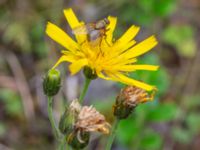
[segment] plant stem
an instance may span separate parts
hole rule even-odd
[[[83,88],[81,94],[79,98],[79,102],[82,104],[83,103],[83,99],[85,96],[88,89],[89,85],[91,81],[91,79],[85,78],[85,80]]]
[[[64,136],[59,145],[59,150],[65,150],[66,142],[66,136]]]
[[[118,118],[115,118],[115,120],[113,124],[111,132],[109,137],[108,140],[106,147],[106,150],[111,150],[112,145],[114,140],[117,128],[120,121]]]
[[[56,125],[55,121],[53,117],[53,97],[49,96],[48,97],[48,115],[51,125],[51,126],[53,130],[54,135],[59,142],[60,133]]]

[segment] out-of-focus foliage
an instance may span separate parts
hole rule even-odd
[[[14,92],[8,89],[6,90],[1,90],[0,93],[0,102],[3,102],[5,107],[5,111],[9,116],[14,117],[20,117],[23,113],[23,111],[22,113],[23,109],[20,98],[19,99],[19,95],[18,95]]]
[[[188,25],[171,25],[165,29],[162,34],[163,40],[165,42],[175,47],[180,55],[186,57],[190,57],[188,58],[194,57],[194,56],[196,53],[197,47],[196,49],[196,44],[194,34],[194,28]]]
[[[158,17],[160,18],[164,18],[172,14],[176,10],[177,2],[176,0],[131,0],[123,1],[125,0],[112,0],[110,1],[109,0],[108,6],[112,6],[111,9],[112,11],[112,9],[121,10],[115,12],[120,19],[120,23],[121,22],[125,24],[129,24],[136,23],[143,26],[149,26],[149,24],[153,23]],[[100,1],[105,4],[107,3],[107,1],[103,0]],[[94,1],[94,5],[95,3],[97,1]]]
[[[13,45],[17,51],[20,51],[24,53],[32,53],[39,57],[39,58],[47,56],[48,47],[44,41],[45,33],[46,20],[52,15],[50,14],[58,8],[52,9],[50,7],[57,3],[56,2],[52,2],[48,0],[43,1],[39,1],[23,0],[19,2],[16,0],[3,1],[0,7],[0,30],[3,31],[2,34],[2,38],[1,40],[6,44],[10,46]],[[54,15],[55,18],[58,19],[58,15]]]
[[[0,122],[0,138],[2,138],[6,133],[6,125],[2,122]]]
[[[181,143],[186,143],[188,144],[193,141],[195,136],[197,136],[200,130],[200,123],[199,112],[200,100],[199,102],[200,96],[198,95],[196,96],[185,97],[182,101],[183,105],[182,104],[181,115],[179,116],[179,120],[182,122],[179,124],[177,124],[172,127],[172,135],[174,139],[175,140]]]

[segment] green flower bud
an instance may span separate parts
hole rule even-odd
[[[69,135],[67,139],[68,144],[75,149],[82,149],[84,148],[88,145],[90,136],[89,132],[86,132],[78,130],[73,130]]]
[[[144,90],[140,88],[133,86],[128,86],[126,87],[120,91],[119,95],[117,96],[116,101],[114,107],[114,115],[119,119],[125,119],[131,114],[134,109],[138,104],[146,102],[153,99],[154,93],[154,92],[152,93],[150,97],[149,97],[147,92]]]
[[[93,80],[97,78],[97,74],[96,73],[94,69],[93,71],[90,67],[86,66],[85,66],[83,70],[83,72],[86,78]]]
[[[69,133],[69,132],[73,127],[74,126],[77,119],[79,112],[80,114],[81,109],[81,105],[79,103],[78,99],[76,99],[72,101],[69,107],[65,109],[65,111],[61,117],[60,121],[59,122],[59,129],[61,132],[61,133],[65,134],[65,135]]]
[[[67,134],[67,133],[71,128],[72,130],[72,124],[70,123],[71,121],[70,122],[71,118],[71,115],[70,117],[67,107],[66,109],[62,116],[61,117],[60,121],[59,122],[59,129],[61,133],[66,134]]]
[[[60,76],[60,72],[58,70],[52,69],[51,70],[50,69],[44,78],[43,83],[43,90],[45,94],[45,95],[49,96],[53,96],[57,94],[60,88],[61,80]]]

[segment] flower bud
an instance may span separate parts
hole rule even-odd
[[[96,73],[94,69],[93,71],[90,67],[86,66],[85,66],[83,70],[83,72],[86,78],[93,80],[97,78],[97,74]]]
[[[49,96],[53,96],[57,94],[60,88],[61,79],[60,76],[60,72],[58,70],[52,69],[51,70],[50,69],[44,78],[43,83],[43,90],[45,94],[45,95]]]
[[[78,99],[76,99],[72,101],[69,107],[65,109],[65,111],[61,117],[61,118],[59,122],[59,130],[62,132],[60,133],[67,134],[68,131],[72,129],[74,125],[76,120],[77,120],[78,115],[81,109],[81,105],[79,104]]]
[[[153,100],[154,95],[154,91],[149,97],[148,93],[144,90],[140,88],[133,86],[128,86],[126,87],[120,91],[119,95],[117,96],[116,101],[114,107],[114,115],[119,119],[124,119],[128,117],[132,112],[136,106],[140,103],[143,103],[148,101]]]
[[[73,130],[69,135],[67,139],[68,144],[75,149],[82,149],[86,147],[88,145],[90,136],[89,132],[85,132],[80,130]]]
[[[66,134],[67,134],[67,133],[72,127],[71,122],[70,124],[71,116],[69,114],[67,107],[65,111],[63,114],[60,119],[59,124],[59,129],[61,133]]]

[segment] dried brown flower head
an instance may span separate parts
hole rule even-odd
[[[150,95],[144,90],[135,86],[128,86],[124,88],[120,91],[120,92],[116,99],[116,102],[114,106],[114,115],[118,117],[120,119],[124,119],[128,117],[136,106],[141,103],[145,103],[145,102],[153,100],[155,92],[155,89]]]
[[[109,123],[106,122],[105,117],[101,114],[92,106],[88,107],[89,106],[83,106],[78,116],[78,117],[77,121],[75,125],[76,129],[77,129],[88,132],[92,132],[97,131],[102,133],[107,134],[109,133],[109,129],[110,127]]]
[[[152,95],[149,97],[148,93],[144,90],[140,88],[133,86],[128,86],[123,89],[121,91],[118,97],[116,98],[120,99],[122,96],[124,99],[123,103],[126,105],[131,106],[135,106],[140,103],[143,103],[148,101],[153,100],[153,95]]]

